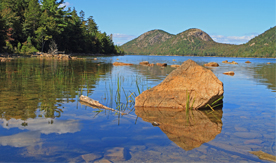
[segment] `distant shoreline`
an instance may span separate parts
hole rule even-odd
[[[229,56],[225,57],[227,56],[194,56],[184,55],[186,56],[178,55],[154,55],[150,54],[152,55],[137,54],[124,54],[129,56],[133,55],[137,55],[148,56],[173,56],[178,57],[176,56],[183,57],[214,57],[229,58],[265,58],[272,59],[276,59],[276,57],[241,57]]]

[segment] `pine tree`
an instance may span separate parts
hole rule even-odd
[[[24,14],[25,20],[23,24],[23,31],[27,37],[28,36],[34,37],[36,29],[38,28],[39,24],[39,22],[41,14],[40,6],[39,5],[38,0],[29,0],[28,3],[28,8],[26,9]]]
[[[5,27],[4,20],[2,18],[1,13],[0,16],[0,52],[3,52],[4,51],[5,41],[5,28],[4,25]]]

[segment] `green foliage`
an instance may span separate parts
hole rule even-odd
[[[39,52],[38,51],[32,44],[31,39],[32,38],[28,37],[26,42],[24,42],[22,48],[21,49],[21,53],[26,54],[31,54],[35,52]]]
[[[4,51],[4,47],[6,43],[5,42],[5,26],[4,19],[3,21],[1,14],[0,17],[0,52],[3,52]]]
[[[100,76],[111,71],[113,65],[103,63],[100,68],[96,63],[88,63],[83,60],[73,62],[67,61],[57,62],[54,60],[44,60],[42,63],[39,59],[21,58],[23,59],[18,59],[13,62],[8,62],[5,64],[0,64],[0,81],[1,85],[0,90],[0,116],[8,120],[12,118],[25,120],[29,118],[43,117],[48,118],[59,117],[62,113],[62,109],[56,104],[67,102],[74,102],[77,95],[79,86],[84,86],[84,90],[92,94],[96,83],[100,81]],[[17,102],[11,103],[11,99],[17,99]],[[38,108],[41,114],[37,115]]]
[[[120,47],[124,50],[126,54],[142,54],[149,55],[147,54],[162,55],[172,55],[205,56],[244,57],[276,57],[276,49],[275,51],[276,43],[275,44],[276,36],[276,27],[273,27],[262,34],[254,38],[245,44],[239,45],[225,44],[214,42],[209,35],[202,31],[197,29],[190,29],[176,35],[173,35],[161,30],[155,30],[147,32],[143,34],[137,38],[128,42]]]
[[[19,51],[18,47],[18,43],[22,44],[21,52],[25,52],[28,53],[37,49],[44,51],[48,51],[51,40],[57,43],[59,51],[65,51],[68,53],[90,53],[115,54],[119,54],[123,52],[119,47],[115,46],[112,40],[112,36],[100,32],[92,16],[90,16],[86,21],[84,17],[85,13],[81,11],[79,17],[76,10],[71,11],[71,9],[65,10],[65,6],[59,7],[64,4],[64,0],[59,1],[55,0],[2,0],[0,3],[0,32],[6,32],[7,38],[9,44],[6,51],[11,53]],[[0,36],[0,51],[3,51],[4,41],[3,43],[5,33]],[[32,38],[32,49],[28,46],[26,41],[28,37]]]

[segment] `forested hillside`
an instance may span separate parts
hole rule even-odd
[[[276,38],[276,26],[266,31],[262,34],[254,38],[247,43],[242,45],[224,44],[213,41],[211,37],[206,33],[202,30],[193,28],[185,31],[176,35],[173,35],[161,30],[154,30],[147,32],[143,34],[137,38],[128,42],[121,46],[124,50],[126,54],[143,54],[150,55],[148,54],[159,55],[179,55],[202,56],[215,56],[238,57],[276,57],[276,46],[275,42]]]
[[[46,52],[53,47],[58,48],[59,51],[66,51],[66,53],[85,53],[118,54],[123,53],[121,49],[112,42],[112,35],[108,35],[104,32],[100,32],[97,25],[92,16],[85,20],[85,13],[82,11],[78,12],[74,9],[69,8],[65,11],[64,1],[48,0],[0,0],[0,52],[31,54],[32,52],[41,51]]]

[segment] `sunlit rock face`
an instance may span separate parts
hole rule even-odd
[[[207,104],[211,104],[218,99],[223,96],[224,91],[223,88],[223,83],[216,77],[212,71],[205,68],[199,65],[195,62],[191,60],[187,60],[178,68],[173,71],[158,85],[150,89],[145,91],[141,94],[135,99],[135,106],[150,107],[157,107],[180,108],[186,108],[187,101],[194,104],[189,106],[194,109],[204,108]]]
[[[142,118],[144,121],[152,123],[154,122],[160,125],[158,126],[168,137],[171,140],[180,147],[187,151],[199,147],[204,143],[208,142],[212,140],[221,132],[222,126],[222,120],[221,122],[222,114],[222,109],[216,110],[215,111],[207,110],[202,111],[196,110],[191,110],[187,113],[182,109],[158,108],[135,107],[135,112],[137,116]]]

